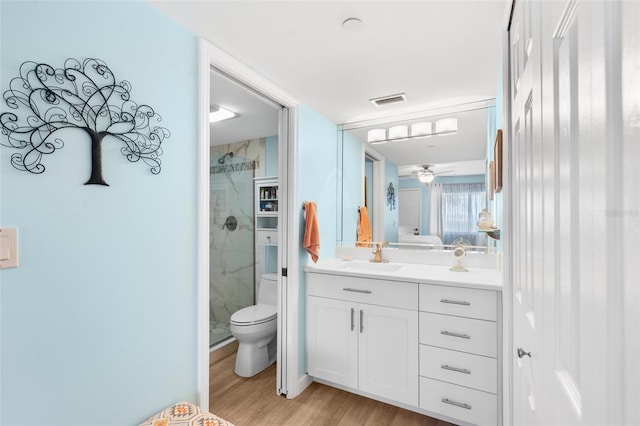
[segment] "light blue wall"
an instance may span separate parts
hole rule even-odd
[[[266,137],[265,142],[265,163],[265,176],[269,177],[274,176],[278,176],[278,160],[279,156],[278,151],[278,135]]]
[[[298,278],[299,292],[299,321],[300,332],[299,339],[299,376],[306,373],[306,332],[305,328],[306,308],[306,282],[303,267],[313,262],[302,244],[304,232],[304,216],[302,206],[302,202],[315,201],[317,209],[320,237],[320,260],[335,257],[337,226],[336,222],[337,154],[337,125],[331,122],[307,106],[301,105],[298,109],[298,162],[297,166],[298,186],[298,192],[291,202],[300,206],[298,219],[300,228],[299,244],[299,255],[300,269]]]
[[[385,192],[383,196],[385,197],[384,222],[384,239],[388,242],[396,243],[398,240],[398,187],[398,168],[396,164],[385,159]],[[393,208],[388,204],[387,195],[388,188],[390,183],[393,185],[396,203]]]
[[[43,159],[47,170],[41,176],[18,171],[8,164],[12,150],[0,147],[0,213],[3,225],[20,228],[20,268],[0,270],[1,370],[0,425],[134,425],[167,405],[183,400],[197,401],[196,287],[197,79],[197,38],[144,2],[1,1],[1,89],[4,93],[23,61],[39,61],[60,67],[67,58],[99,57],[109,65],[118,81],[130,81],[133,101],[150,105],[164,118],[161,124],[173,133],[163,144],[162,172],[153,176],[143,163],[130,163],[120,152],[120,146],[106,142],[103,147],[104,176],[110,187],[83,185],[89,176],[90,154],[88,140],[82,135],[66,140],[64,148]]]
[[[417,178],[405,178],[399,180],[399,188],[402,189],[419,188],[421,191],[421,200],[422,204],[421,215],[421,235],[430,235],[429,224],[429,186],[421,183]],[[464,183],[485,183],[485,175],[468,175],[466,176],[451,176],[447,177],[443,176],[436,176],[433,183],[453,184]]]

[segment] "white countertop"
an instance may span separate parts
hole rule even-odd
[[[483,289],[498,291],[502,291],[502,273],[495,269],[469,267],[469,272],[454,272],[449,270],[449,266],[394,262],[378,264],[362,260],[344,260],[340,258],[318,260],[316,264],[308,265],[303,269],[307,272],[369,278],[434,284]]]

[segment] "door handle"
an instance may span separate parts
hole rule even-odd
[[[355,330],[354,329],[354,317],[355,309],[353,308],[351,308],[351,331]]]
[[[531,353],[529,352],[527,352],[523,349],[519,347],[517,349],[517,354],[518,358],[522,358],[525,356],[527,356],[531,358]]]

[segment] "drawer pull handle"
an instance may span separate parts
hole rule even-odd
[[[452,332],[445,330],[444,330],[440,332],[443,335],[461,338],[465,339],[469,339],[472,337],[466,334],[463,334]]]
[[[465,403],[461,403],[456,401],[451,400],[447,398],[443,398],[442,397],[441,402],[452,405],[462,408],[470,410],[472,409],[471,405]]]
[[[351,331],[355,330],[354,329],[354,317],[355,309],[353,308],[351,308]]]
[[[357,289],[351,288],[343,288],[343,291],[360,293],[367,294],[372,294],[372,291],[368,290]]]
[[[441,303],[450,304],[462,305],[466,306],[470,306],[472,304],[469,302],[465,301],[461,301],[445,299],[441,299],[440,301]]]
[[[445,370],[449,370],[454,371],[458,373],[471,374],[471,370],[468,370],[465,368],[452,367],[452,366],[445,364],[444,364],[439,367]]]

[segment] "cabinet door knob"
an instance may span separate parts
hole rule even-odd
[[[531,353],[529,352],[527,352],[523,349],[519,347],[517,349],[517,354],[518,358],[522,358],[525,356],[527,356],[531,358]]]

